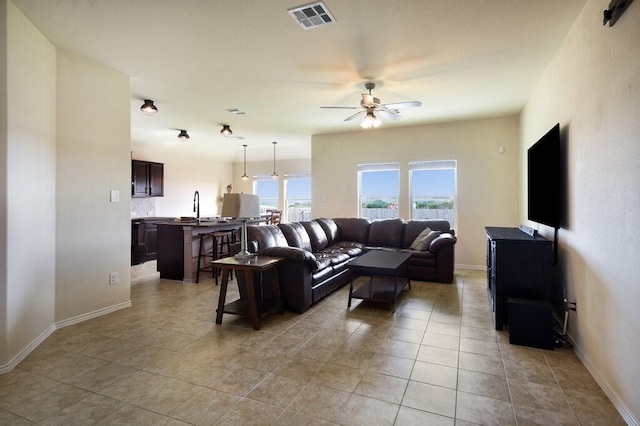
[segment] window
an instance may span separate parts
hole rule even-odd
[[[288,222],[308,221],[311,217],[311,176],[307,173],[301,174],[285,174],[285,214]]]
[[[360,204],[359,207],[359,215],[370,219],[397,218],[398,214],[399,180],[399,167],[398,163],[379,163],[377,164],[362,164],[358,165],[358,187]]]
[[[279,179],[273,179],[268,176],[257,176],[254,180],[254,193],[260,197],[260,214],[266,214],[266,210],[278,210],[279,202]]]
[[[411,212],[413,219],[444,219],[449,221],[454,228],[456,180],[456,161],[450,161],[425,161],[409,163],[410,194],[412,207]]]

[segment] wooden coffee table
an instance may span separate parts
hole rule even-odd
[[[408,285],[409,290],[411,287],[407,261],[411,257],[411,253],[405,252],[398,252],[378,250],[371,250],[354,260],[348,263],[347,267],[352,270],[348,306],[351,307],[351,300],[354,298],[365,300],[385,302],[393,304],[393,312],[395,312],[398,294]],[[354,282],[355,276],[368,275],[369,280],[354,290]],[[406,267],[407,277],[400,277],[399,273],[403,266]]]

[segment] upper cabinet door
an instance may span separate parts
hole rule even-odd
[[[148,162],[135,160],[132,160],[132,196],[137,197],[143,197],[148,196],[149,192],[149,183]]]
[[[149,180],[150,184],[149,195],[152,196],[163,196],[163,168],[165,166],[161,163],[149,163]]]
[[[162,196],[164,187],[163,180],[163,164],[137,160],[132,160],[132,197],[139,197]]]

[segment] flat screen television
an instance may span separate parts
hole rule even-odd
[[[528,219],[532,221],[558,229],[560,225],[561,177],[561,166],[560,127],[558,123],[535,143],[528,150],[527,158],[528,170]]]

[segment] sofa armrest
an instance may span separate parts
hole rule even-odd
[[[428,249],[428,251],[432,253],[436,253],[443,248],[449,246],[453,246],[457,241],[457,237],[452,234],[448,233],[443,233],[432,241]]]
[[[294,262],[299,262],[308,263],[311,267],[312,271],[318,269],[319,264],[316,256],[312,253],[306,250],[295,247],[270,247],[259,250],[257,254],[261,255],[278,257],[282,257]]]

